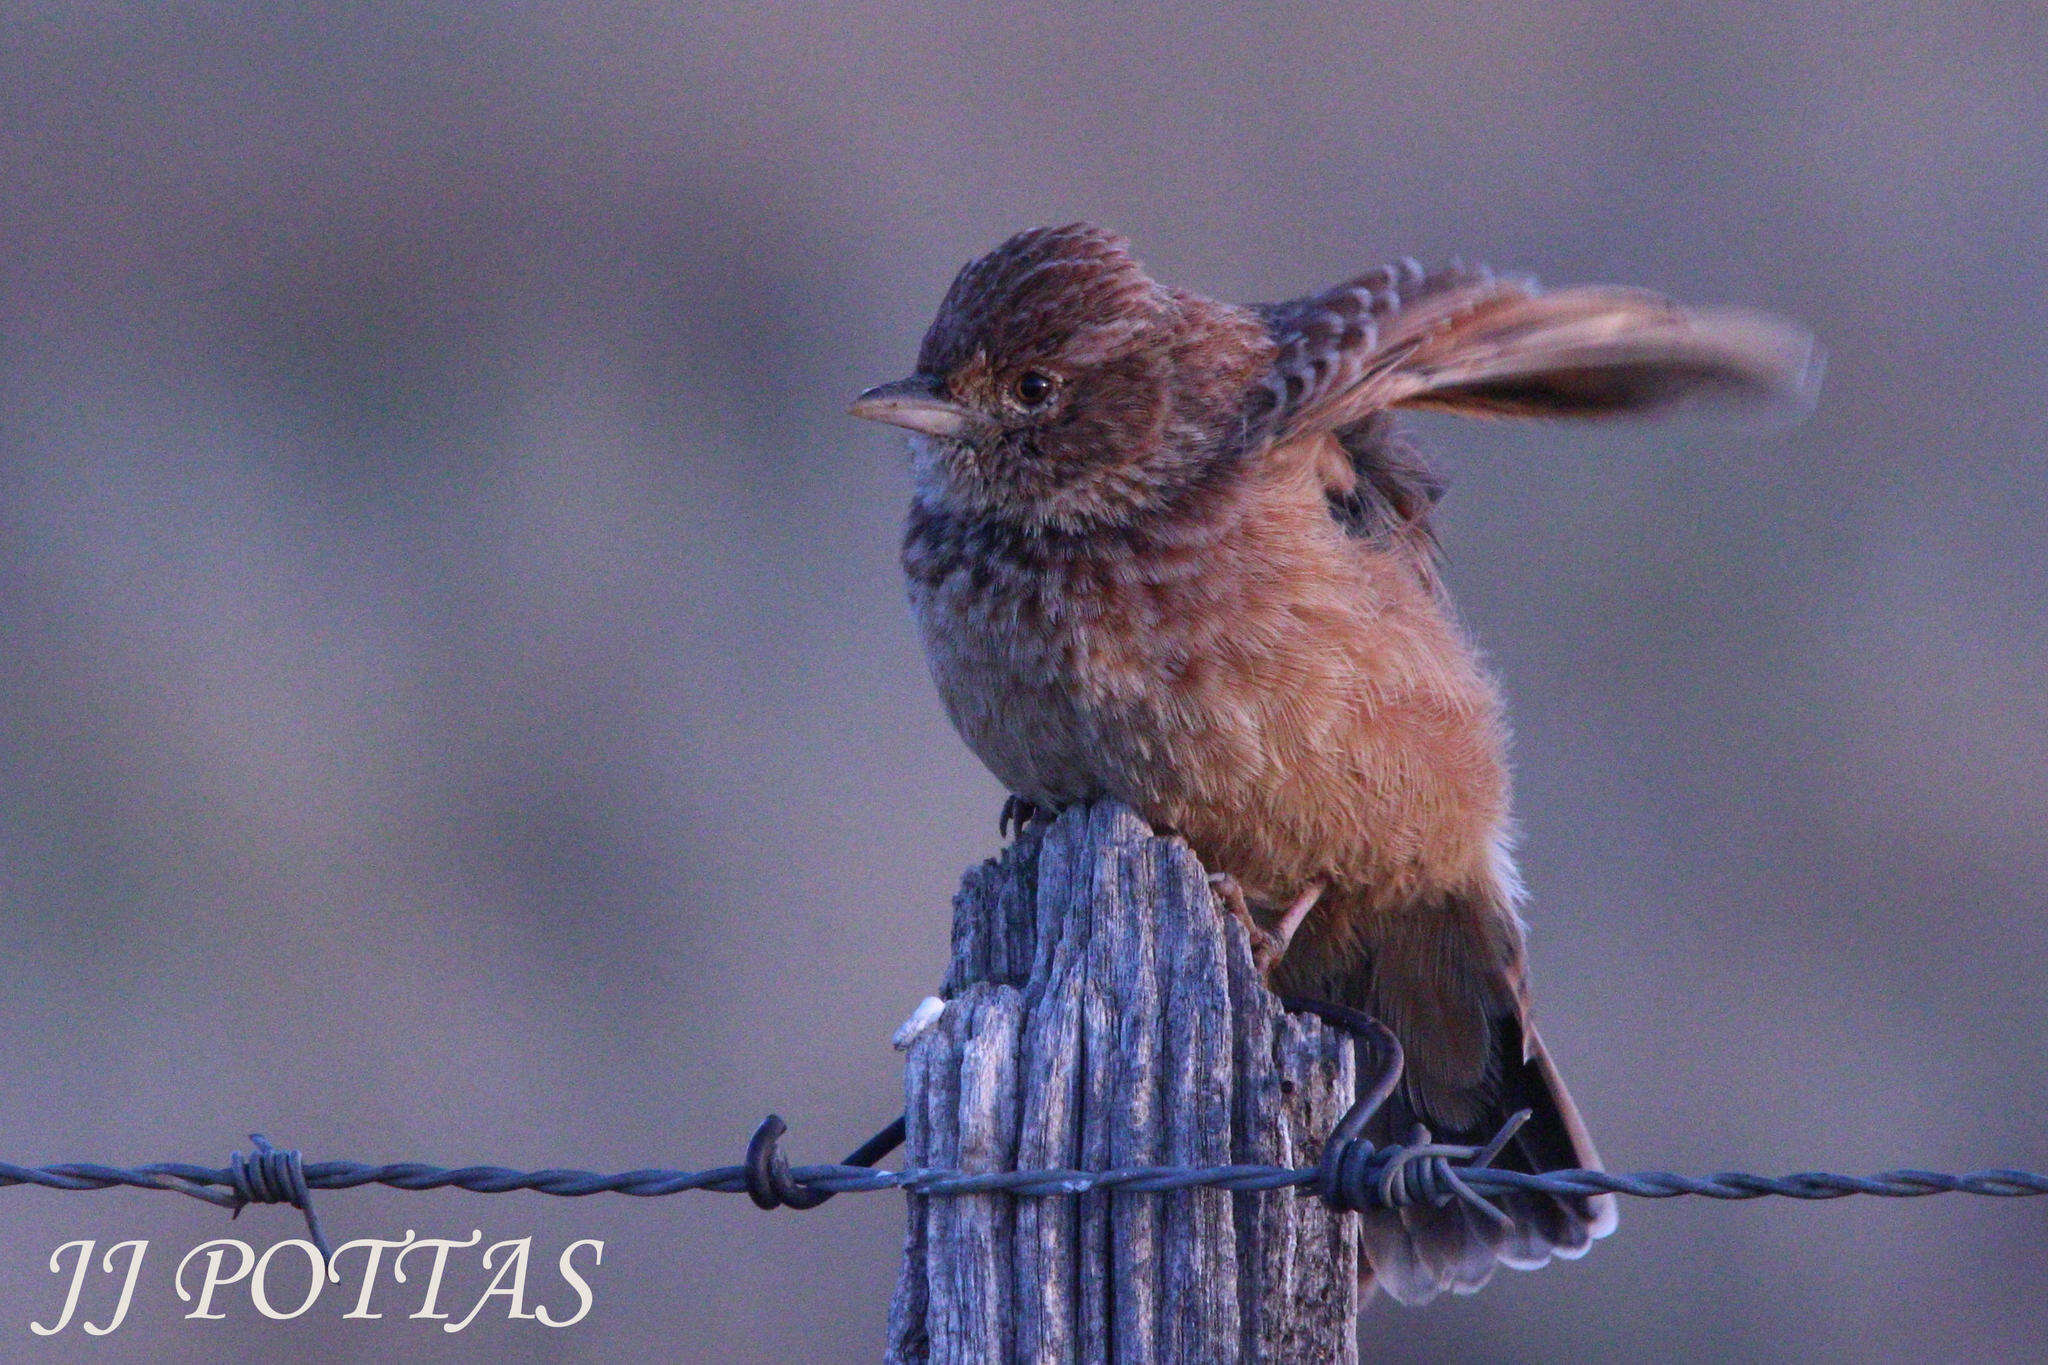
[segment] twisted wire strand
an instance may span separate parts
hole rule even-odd
[[[644,1169],[608,1174],[564,1167],[529,1171],[486,1165],[447,1168],[418,1163],[305,1162],[299,1150],[278,1148],[256,1133],[250,1154],[234,1153],[224,1169],[164,1161],[130,1168],[84,1163],[21,1166],[0,1161],[0,1187],[29,1186],[71,1191],[129,1187],[175,1191],[234,1211],[253,1203],[290,1203],[305,1216],[311,1241],[325,1258],[333,1256],[310,1202],[310,1191],[377,1185],[409,1191],[455,1188],[487,1195],[523,1191],[573,1198],[610,1193],[645,1199],[693,1191],[747,1194],[759,1208],[813,1208],[838,1194],[896,1190],[927,1198],[1003,1194],[1021,1198],[1071,1197],[1095,1193],[1164,1193],[1203,1188],[1247,1192],[1305,1187],[1337,1211],[1376,1211],[1461,1200],[1485,1218],[1508,1219],[1492,1200],[1515,1192],[1568,1197],[1607,1194],[1656,1199],[1692,1196],[1722,1201],[1778,1197],[1812,1201],[1851,1197],[1912,1198],[1951,1193],[2004,1198],[2048,1195],[2048,1176],[2023,1170],[1994,1169],[1952,1174],[1905,1168],[1861,1176],[1806,1171],[1775,1177],[1737,1171],[1688,1176],[1666,1171],[1613,1172],[1578,1169],[1528,1173],[1491,1164],[1530,1115],[1517,1112],[1483,1147],[1438,1143],[1419,1125],[1405,1143],[1376,1144],[1361,1135],[1403,1070],[1400,1044],[1380,1022],[1341,1005],[1288,999],[1289,1008],[1307,1009],[1354,1036],[1367,1082],[1353,1106],[1329,1134],[1317,1165],[1135,1166],[1096,1171],[1065,1169],[979,1172],[911,1167],[891,1172],[874,1168],[905,1139],[905,1120],[900,1117],[839,1164],[791,1166],[779,1147],[787,1124],[772,1114],[754,1132],[743,1164],[698,1170]]]
[[[1691,1196],[1724,1201],[1777,1197],[1812,1201],[1857,1196],[1910,1198],[1952,1193],[1992,1197],[2024,1197],[2048,1194],[2048,1175],[2014,1169],[1991,1169],[1953,1174],[1905,1168],[1858,1176],[1824,1172],[1799,1172],[1774,1177],[1740,1171],[1691,1176],[1665,1171],[1558,1170],[1536,1174],[1490,1167],[1453,1166],[1460,1179],[1483,1197],[1518,1192],[1569,1196],[1608,1193],[1654,1200]],[[858,1165],[820,1164],[787,1168],[797,1188],[827,1195],[892,1190],[933,1197],[996,1194],[1030,1197],[1071,1196],[1098,1192],[1159,1193],[1205,1188],[1245,1192],[1316,1185],[1325,1168],[1237,1165],[1205,1167],[1141,1166],[1095,1171],[1064,1169],[982,1172],[913,1167],[891,1172]],[[306,1190],[338,1190],[370,1185],[413,1191],[453,1188],[486,1195],[524,1191],[573,1198],[609,1193],[645,1199],[695,1191],[734,1194],[750,1193],[744,1164],[700,1169],[643,1169],[608,1174],[564,1167],[525,1171],[488,1164],[449,1168],[426,1164],[326,1161],[301,1164]],[[0,1187],[29,1186],[77,1191],[125,1187],[172,1190],[222,1205],[287,1200],[237,1199],[233,1169],[164,1162],[128,1168],[81,1162],[26,1166],[0,1162]],[[1400,1181],[1383,1196],[1376,1191],[1382,1165],[1376,1161],[1370,1171],[1375,1193],[1352,1207],[1396,1206],[1428,1199],[1431,1191]],[[1451,1162],[1448,1157],[1412,1153],[1405,1146],[1375,1148],[1383,1159]]]

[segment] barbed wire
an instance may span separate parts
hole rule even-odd
[[[330,1261],[333,1253],[311,1205],[310,1192],[374,1185],[409,1191],[454,1188],[487,1195],[523,1191],[573,1198],[612,1193],[645,1199],[693,1191],[746,1194],[762,1209],[815,1207],[840,1194],[895,1190],[922,1197],[1007,1196],[1033,1198],[1214,1189],[1247,1193],[1306,1187],[1335,1211],[1368,1212],[1461,1201],[1484,1218],[1511,1225],[1513,1221],[1493,1200],[1516,1193],[1568,1198],[1598,1197],[1831,1200],[1855,1195],[1910,1199],[1951,1192],[1998,1198],[2048,1195],[2048,1176],[2022,1170],[1994,1169],[1954,1174],[1902,1168],[1864,1176],[1805,1171],[1774,1177],[1738,1171],[1689,1176],[1667,1171],[1617,1173],[1594,1169],[1560,1169],[1534,1173],[1492,1165],[1531,1113],[1517,1111],[1484,1146],[1439,1143],[1419,1124],[1406,1142],[1376,1144],[1362,1134],[1398,1085],[1405,1069],[1397,1037],[1376,1018],[1336,1002],[1288,996],[1281,1001],[1290,1010],[1314,1014],[1353,1038],[1363,1091],[1327,1136],[1317,1164],[1303,1167],[1245,1164],[1200,1167],[1153,1165],[1087,1170],[1057,1168],[977,1172],[946,1168],[875,1169],[906,1138],[907,1118],[899,1117],[837,1165],[790,1166],[779,1145],[787,1124],[772,1113],[755,1129],[742,1164],[694,1170],[644,1169],[608,1174],[564,1167],[525,1171],[499,1166],[438,1167],[422,1163],[305,1162],[301,1154],[253,1133],[251,1153],[234,1153],[221,1169],[169,1161],[128,1168],[75,1162],[31,1167],[0,1162],[0,1187],[27,1186],[73,1191],[126,1187],[171,1190],[239,1213],[250,1204],[290,1204],[304,1214],[311,1243]]]
[[[1951,1193],[1995,1197],[2048,1196],[2048,1176],[2023,1170],[1994,1169],[1952,1174],[1905,1168],[1860,1176],[1803,1171],[1775,1177],[1737,1171],[1694,1176],[1656,1170],[1625,1173],[1577,1169],[1531,1173],[1487,1165],[1512,1126],[1485,1149],[1420,1142],[1378,1146],[1358,1137],[1333,1136],[1317,1165],[1132,1166],[1105,1170],[1047,1169],[980,1172],[933,1168],[875,1169],[872,1164],[901,1141],[901,1119],[843,1163],[788,1167],[779,1149],[783,1121],[772,1115],[757,1130],[746,1163],[699,1169],[641,1169],[608,1174],[564,1167],[525,1171],[490,1164],[450,1168],[421,1163],[306,1162],[298,1150],[279,1149],[257,1134],[252,1154],[235,1153],[224,1168],[166,1161],[131,1167],[75,1162],[26,1167],[0,1161],[0,1185],[80,1191],[125,1187],[174,1191],[238,1212],[249,1204],[290,1204],[305,1214],[314,1246],[332,1254],[310,1205],[310,1192],[376,1185],[408,1192],[452,1188],[485,1195],[525,1191],[572,1199],[607,1193],[647,1199],[693,1191],[750,1195],[761,1208],[812,1207],[840,1194],[896,1190],[923,1197],[990,1195],[1038,1198],[1114,1193],[1167,1193],[1203,1188],[1252,1193],[1306,1187],[1337,1209],[1370,1210],[1472,1198],[1499,1217],[1486,1200],[1515,1192],[1579,1198],[1607,1194],[1653,1199],[1677,1198],[1830,1200],[1853,1196],[1912,1198]]]

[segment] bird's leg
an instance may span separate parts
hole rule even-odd
[[[1221,908],[1244,924],[1249,938],[1255,964],[1263,975],[1270,975],[1284,957],[1293,936],[1306,916],[1319,900],[1325,889],[1323,883],[1314,885],[1294,902],[1271,930],[1264,926],[1252,910],[1242,886],[1229,873],[1209,875],[1208,881]]]
[[[1284,956],[1294,936],[1307,916],[1319,902],[1326,889],[1326,884],[1316,883],[1299,895],[1271,932],[1277,944],[1277,950],[1273,959],[1273,966]]]
[[[1006,838],[1023,834],[1029,824],[1041,818],[1045,813],[1034,803],[1013,793],[1006,797],[999,819],[999,836]]]

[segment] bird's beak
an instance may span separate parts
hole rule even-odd
[[[908,378],[872,388],[859,395],[848,411],[852,416],[894,425],[931,436],[943,438],[958,437],[970,424],[971,413],[941,395],[935,381],[925,376],[914,375]]]

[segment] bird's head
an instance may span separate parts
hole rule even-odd
[[[1026,525],[1072,529],[1122,520],[1154,505],[1215,451],[1215,427],[1230,428],[1249,365],[1217,362],[1263,343],[1263,331],[1236,311],[1163,288],[1149,277],[1117,234],[1078,224],[1023,232],[960,270],[923,340],[915,371],[905,379],[868,390],[852,405],[852,414],[911,430],[919,498],[963,513],[1000,516]],[[1222,349],[1203,353],[1205,341]]]

